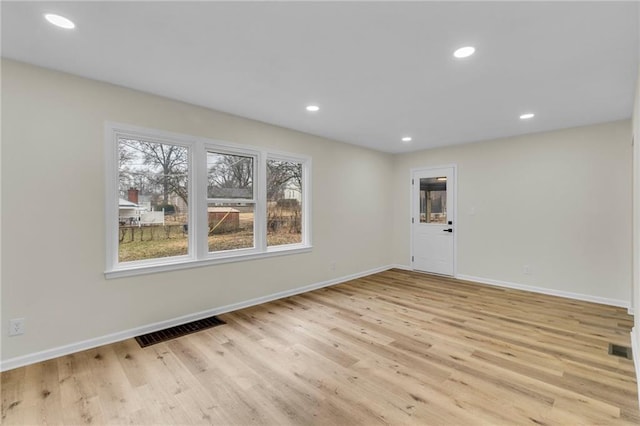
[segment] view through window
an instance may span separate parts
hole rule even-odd
[[[124,262],[184,255],[188,253],[188,175],[188,147],[142,140],[119,138],[118,143],[119,171],[118,177],[119,191],[118,213],[119,231],[118,260]]]
[[[267,242],[268,246],[275,246],[302,242],[302,166],[301,162],[269,159],[267,163]]]
[[[140,271],[169,270],[183,263],[216,263],[310,249],[307,203],[311,158],[285,153],[273,153],[263,149],[150,130],[107,125],[111,132],[107,140],[112,153],[107,165],[107,277],[136,274]]]
[[[250,156],[213,152],[208,152],[207,157],[208,185],[207,191],[208,195],[207,215],[208,219],[208,247],[211,252],[251,248],[255,246],[254,230],[255,226],[254,216],[255,212],[254,178],[255,158]]]
[[[446,177],[437,177],[433,178],[420,178],[420,223],[446,223],[447,219],[447,207],[446,202],[447,182]]]

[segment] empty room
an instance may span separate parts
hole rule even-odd
[[[640,132],[640,4],[636,2],[426,2],[1,1],[1,125],[0,333],[1,423],[9,425],[61,424],[370,425],[639,424],[640,319],[633,314],[640,309],[640,147],[633,141]]]

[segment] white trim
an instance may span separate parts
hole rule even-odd
[[[409,239],[410,248],[409,253],[408,264],[413,268],[413,237],[414,205],[415,202],[414,197],[414,173],[415,169],[410,169],[409,174],[409,183],[410,181],[409,189],[409,195],[410,205],[408,221]]]
[[[218,256],[205,259],[193,260],[180,260],[173,263],[168,262],[142,266],[138,265],[129,269],[123,268],[111,271],[104,272],[105,279],[110,279],[134,276],[187,269],[210,266],[221,264],[254,260],[286,255],[291,255],[312,252],[312,246],[305,246],[300,244],[285,245],[269,247],[266,252],[257,252],[253,251],[246,254],[239,255],[234,251],[230,251],[228,255],[221,254]]]
[[[413,271],[413,268],[412,270],[411,266],[399,264],[394,264],[390,265],[389,269],[398,269],[406,271]]]
[[[105,191],[105,239],[107,243],[104,275],[107,279],[175,270],[305,252],[311,251],[311,156],[269,150],[264,147],[258,147],[151,129],[119,123],[105,122],[105,166],[106,170]],[[119,199],[118,188],[118,139],[121,135],[144,140],[187,147],[189,151],[189,185],[188,254],[181,256],[125,262],[118,261],[117,203],[113,201]],[[302,243],[267,247],[267,235],[266,165],[269,158],[281,159],[301,163],[303,172],[302,183]],[[210,253],[208,249],[207,226],[207,209],[209,202],[249,202],[254,204],[254,247]],[[252,199],[223,199],[209,198],[207,192],[207,152],[245,156],[254,158],[254,186]]]
[[[427,172],[436,169],[451,168],[453,171],[453,188],[451,188],[452,193],[453,220],[454,227],[453,238],[453,272],[452,277],[456,277],[457,273],[457,262],[458,232],[459,234],[458,221],[457,194],[458,180],[458,172],[457,165],[456,163],[440,165],[419,167],[410,169],[410,205],[409,220],[410,246],[409,263],[412,269],[408,269],[413,271],[413,263],[412,259],[414,255],[413,250],[413,223],[415,204],[416,200],[414,198],[414,177],[417,172]],[[419,272],[426,272],[424,271],[416,271]]]
[[[267,252],[267,234],[268,210],[267,187],[267,172],[268,154],[260,153],[257,159],[259,163],[255,172],[254,170],[254,177],[257,171],[259,184],[256,192],[253,197],[257,198],[257,203],[254,207],[254,238],[255,246],[262,252]],[[257,210],[260,205],[262,207],[260,211]],[[304,188],[302,188],[302,192],[304,192]]]
[[[344,276],[264,296],[182,316],[94,338],[42,351],[8,359],[0,362],[0,371],[5,371],[66,355],[125,340],[139,335],[156,331],[215,315],[219,315],[295,295],[338,284],[391,269],[396,266],[385,266]]]
[[[558,290],[503,281],[480,277],[459,274],[455,278],[462,280],[475,282],[494,286],[514,289],[527,291],[554,296],[590,302],[626,308],[629,308],[629,302],[623,300],[613,299],[589,295]]]
[[[302,218],[302,233],[303,239],[302,244],[306,246],[312,246],[312,234],[311,230],[312,216],[312,184],[311,180],[312,158],[308,156],[301,155],[293,156],[289,153],[278,151],[270,151],[266,152],[265,161],[276,160],[294,162],[298,162],[302,164],[302,199],[301,204],[303,213]],[[266,166],[265,173],[266,175]],[[265,181],[266,184],[266,176]]]
[[[634,364],[636,373],[636,378],[640,372],[640,348],[638,340],[636,336],[637,335],[636,331],[636,327],[633,327],[631,331],[631,347]],[[640,380],[637,380],[638,394],[638,401],[640,406]]]

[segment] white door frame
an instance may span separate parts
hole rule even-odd
[[[453,219],[454,226],[453,239],[453,277],[457,278],[457,248],[459,228],[458,224],[457,191],[458,181],[457,164],[445,164],[443,165],[437,165],[414,168],[410,169],[409,184],[410,209],[408,222],[409,224],[410,246],[409,263],[411,270],[415,270],[413,267],[413,222],[412,223],[413,216],[416,206],[415,204],[417,200],[414,199],[413,186],[412,180],[416,172],[424,172],[442,168],[453,168],[454,183],[451,189],[452,193],[453,207],[454,212]]]

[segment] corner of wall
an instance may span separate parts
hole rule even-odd
[[[640,371],[640,349],[638,346],[639,343],[637,327],[633,327],[631,331],[631,346],[634,364],[636,372],[636,376],[638,375],[638,371]],[[637,380],[638,386],[638,402],[640,407],[640,381]]]
[[[632,199],[633,205],[632,225],[633,229],[632,254],[633,258],[632,271],[633,274],[632,279],[631,300],[630,315],[640,308],[640,68],[636,82],[634,105],[632,119],[633,167]],[[640,342],[640,314],[634,316],[634,326],[631,331],[631,340],[636,376],[638,378],[640,371],[640,349],[638,346]],[[640,404],[640,380],[637,380],[639,404]],[[640,8],[638,8],[638,21],[640,27]]]

